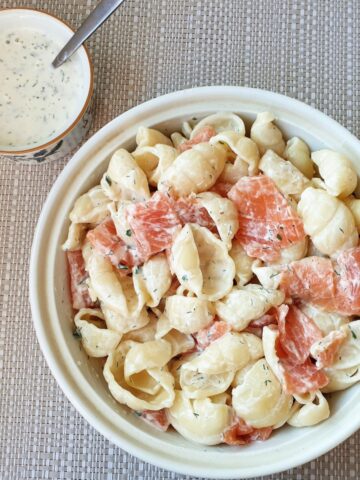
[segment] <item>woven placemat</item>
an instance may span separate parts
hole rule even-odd
[[[360,64],[360,2],[353,0],[126,0],[123,5],[88,43],[95,67],[96,87],[95,116],[92,133],[120,113],[146,100],[174,90],[195,86],[218,84],[244,85],[272,90],[294,97],[327,113],[357,135],[360,128],[359,90]],[[53,378],[39,349],[32,324],[28,296],[28,274],[30,249],[33,233],[40,210],[53,183],[65,164],[66,160],[41,166],[25,167],[0,158],[0,472],[0,480],[43,479],[101,480],[106,479],[177,479],[190,478],[156,468],[133,457],[104,439],[80,416],[65,397]],[[269,479],[346,480],[359,477],[360,432],[328,454],[299,468],[265,478]],[[44,9],[61,17],[76,28],[97,2],[93,0],[0,1],[0,7],[27,6]]]

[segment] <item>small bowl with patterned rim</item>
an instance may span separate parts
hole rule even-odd
[[[0,114],[0,155],[28,164],[41,163],[61,158],[76,148],[84,138],[89,129],[91,120],[91,103],[93,91],[93,70],[87,49],[83,46],[64,64],[55,70],[51,62],[62,47],[73,34],[73,30],[59,19],[45,12],[25,8],[0,10],[0,79],[1,89]]]

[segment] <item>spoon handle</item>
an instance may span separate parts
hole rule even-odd
[[[52,63],[52,65],[56,68],[60,66],[82,45],[84,41],[88,39],[102,24],[121,4],[125,0],[102,0],[90,14],[66,44],[56,57]]]

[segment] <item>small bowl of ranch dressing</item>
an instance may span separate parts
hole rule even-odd
[[[29,9],[6,9],[0,11],[0,156],[5,156],[26,163],[40,163],[61,158],[77,147],[84,138],[89,129],[91,120],[91,103],[93,91],[93,71],[91,62],[86,48],[82,47],[67,61],[60,67],[56,69],[51,64],[55,57],[74,32],[60,20],[46,13]]]

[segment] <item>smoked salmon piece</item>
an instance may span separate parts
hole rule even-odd
[[[165,409],[162,409],[157,411],[151,410],[145,410],[141,412],[140,416],[143,420],[156,428],[161,431],[165,431],[169,428],[170,423],[167,417]]]
[[[278,313],[276,308],[272,307],[268,312],[257,319],[251,321],[247,327],[244,332],[250,333],[262,338],[263,328],[270,325],[277,325],[278,321]]]
[[[140,257],[147,258],[170,247],[175,233],[186,223],[195,223],[214,231],[216,228],[213,220],[205,208],[201,206],[197,199],[191,197],[175,200],[163,193],[157,192],[146,202],[130,205],[127,209],[127,218],[136,242]]]
[[[240,226],[236,236],[249,256],[258,258],[269,263],[275,261],[279,258],[281,249],[292,246],[305,239],[305,234],[303,224],[300,218],[277,188],[274,182],[268,176],[260,175],[249,177],[241,177],[229,192],[228,196],[236,205],[239,215]]]
[[[214,128],[210,126],[204,126],[204,127],[200,129],[198,133],[190,140],[188,140],[179,145],[178,150],[181,152],[191,149],[194,145],[205,142],[209,142],[209,141],[212,137],[216,135],[216,132]]]
[[[96,252],[108,258],[114,266],[125,273],[131,273],[131,269],[133,266],[142,264],[144,260],[139,254],[138,250],[125,244],[123,240],[117,235],[115,225],[111,218],[105,220],[94,229],[87,233],[87,238]]]
[[[314,256],[309,257],[293,262],[286,266],[280,277],[280,287],[284,292],[287,297],[298,298],[309,301],[315,299],[327,300],[331,301],[335,294],[334,270],[333,265],[330,259],[321,257]]]
[[[249,425],[241,418],[237,417],[235,423],[223,433],[223,442],[229,445],[243,445],[251,443],[253,441],[261,440],[262,441],[267,440],[270,436],[272,432],[272,427],[259,428],[255,428]]]
[[[233,186],[233,184],[229,183],[222,182],[218,182],[212,187],[211,187],[210,191],[218,194],[223,197],[227,198],[229,192]]]
[[[287,297],[295,298],[307,301],[328,311],[344,315],[360,315],[360,246],[341,252],[337,259],[337,263],[333,263],[330,259],[319,257],[309,257],[290,263],[281,274],[280,281],[280,289],[283,290]]]
[[[72,305],[74,309],[79,310],[82,308],[89,308],[95,305],[91,299],[86,281],[88,274],[85,269],[85,264],[81,249],[76,251],[68,251],[66,252],[68,263],[70,279],[70,286],[72,301]]]
[[[200,330],[194,335],[193,335],[197,345],[199,349],[203,350],[203,349],[207,348],[210,344],[230,331],[231,329],[230,325],[224,321],[214,321],[211,325],[205,328]]]
[[[310,358],[310,352],[311,346],[322,338],[322,334],[312,319],[309,318],[294,305],[282,305],[278,310],[278,320],[279,336],[276,343],[276,353],[280,361],[279,366],[282,376],[282,380],[284,391],[289,394],[301,394],[315,391],[323,387],[328,383],[328,379],[325,373],[317,368]]]
[[[187,223],[194,223],[200,226],[205,227],[211,230],[215,230],[215,225],[213,220],[206,209],[202,206],[201,206],[196,198],[189,197],[187,198],[180,198],[173,202],[173,207],[175,211],[178,216],[180,221],[183,225]]]
[[[286,354],[282,356],[277,348],[277,352],[280,359],[282,372],[283,372],[283,383],[284,391],[288,394],[302,394],[315,391],[326,386],[329,380],[324,371],[319,369],[313,364],[309,357],[302,365],[297,365],[288,361]]]
[[[349,315],[360,315],[360,247],[355,247],[341,252],[337,258],[337,267],[335,267],[335,274],[336,292],[337,300],[342,309],[349,311]]]
[[[278,308],[279,313],[278,317],[279,339],[282,347],[287,356],[287,360],[296,365],[300,365],[304,363],[309,356],[311,346],[316,342],[322,339],[323,336],[321,331],[314,322],[314,321],[307,316],[298,308],[294,305],[283,305]]]
[[[181,223],[177,214],[173,206],[173,201],[166,195],[160,192],[156,192],[147,202],[137,203],[128,206],[126,211],[127,219],[135,239],[139,253],[143,258],[147,258],[168,248],[171,246],[175,234],[181,227]]]
[[[262,328],[269,325],[278,323],[278,315],[277,308],[273,307],[266,311],[268,312],[257,319],[253,320],[252,320],[248,326],[251,327],[258,328]]]
[[[319,369],[323,368],[327,368],[331,366],[337,360],[340,348],[348,336],[344,330],[333,330],[325,337],[319,342],[312,346],[311,352],[311,356],[316,360],[316,365]]]

